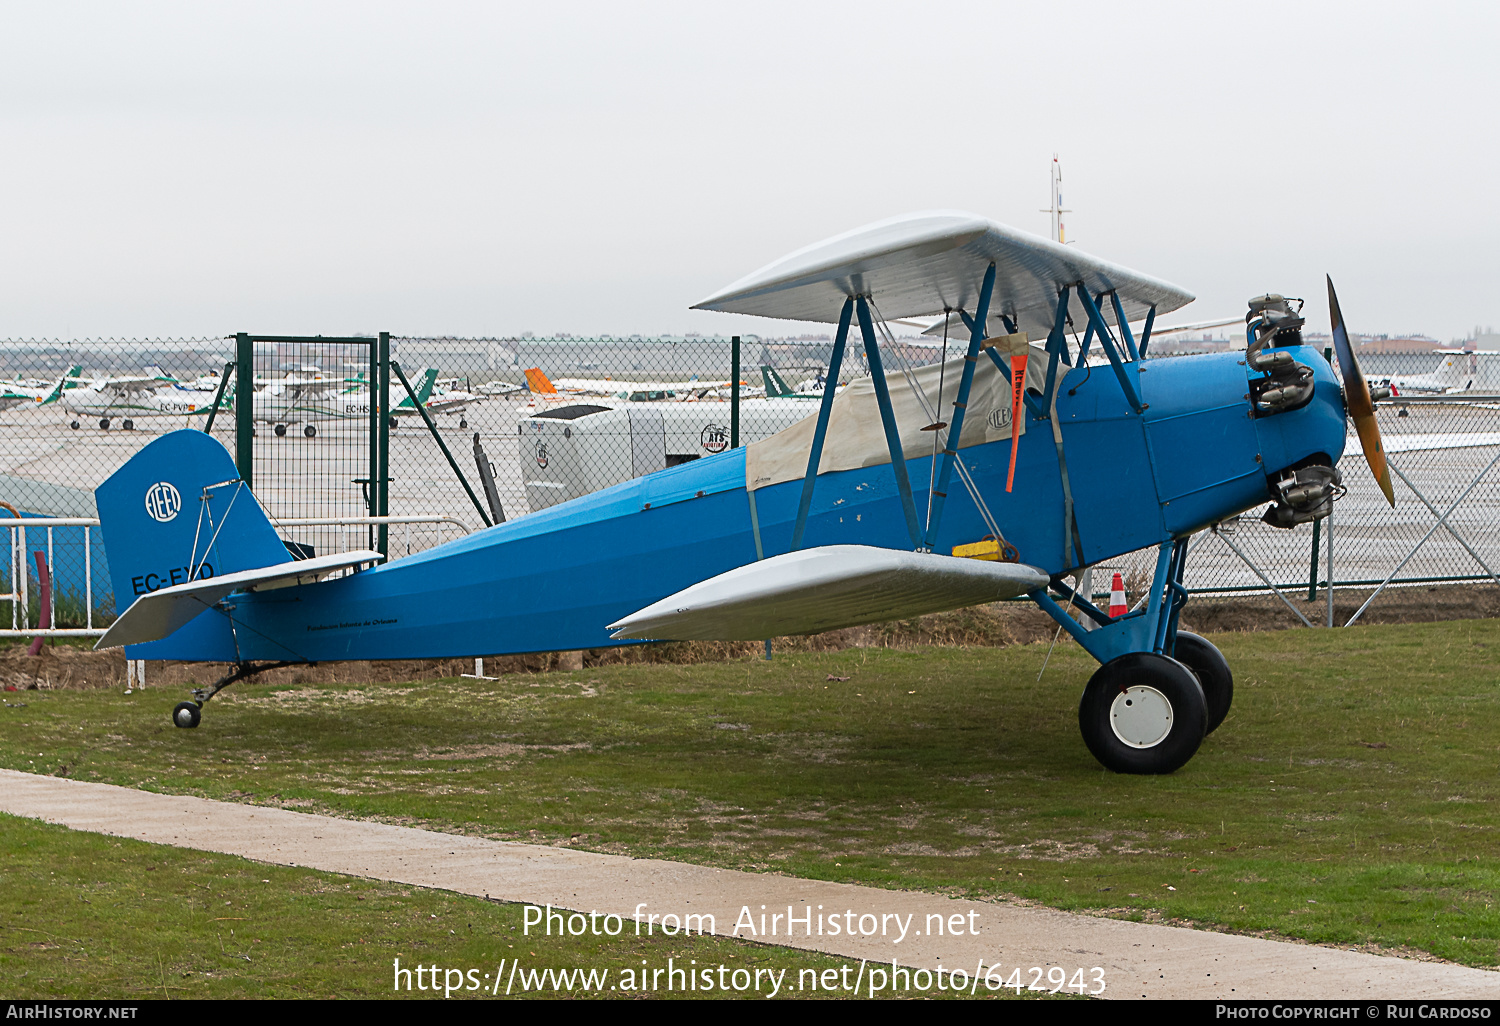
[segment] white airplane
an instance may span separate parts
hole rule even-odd
[[[528,393],[529,389],[526,385],[522,385],[500,379],[494,379],[478,386],[476,392],[486,398],[507,396]]]
[[[302,423],[304,436],[311,438],[317,435],[314,421],[353,420],[370,417],[370,392],[347,390],[335,393],[329,390],[345,383],[345,379],[310,378],[290,372],[285,378],[255,393],[253,400],[253,418],[256,422],[273,424],[273,434],[279,437],[286,435],[288,425]],[[397,418],[417,415],[416,408],[408,395],[390,409],[390,426],[396,426]],[[426,402],[438,374],[438,368],[427,368],[416,390],[419,401]]]
[[[196,390],[180,388],[176,379],[155,366],[147,366],[141,376],[105,377],[92,379],[88,386],[63,390],[62,405],[71,416],[69,427],[75,430],[81,428],[81,418],[97,418],[100,430],[107,430],[116,417],[126,431],[133,429],[135,418],[205,415],[213,404],[213,399]],[[229,399],[227,395],[223,402],[227,406]]]
[[[458,378],[437,379],[432,393],[424,404],[429,414],[459,415],[459,429],[467,429],[469,425],[465,413],[469,406],[489,398],[488,394],[471,392],[455,388]]]
[[[733,385],[732,380],[706,381],[696,378],[683,381],[635,381],[607,378],[560,378],[554,383],[537,367],[525,371],[528,384],[534,393],[588,395],[634,402],[651,402],[669,400],[688,400],[705,398]]]
[[[1394,395],[1413,394],[1449,394],[1474,391],[1489,393],[1500,389],[1500,351],[1486,350],[1436,350],[1439,357],[1437,365],[1430,373],[1413,375],[1392,375],[1378,380],[1391,388]]]
[[[25,380],[0,382],[0,411],[22,406],[50,405],[58,401],[65,390],[78,384],[82,365],[75,365],[53,384]]]

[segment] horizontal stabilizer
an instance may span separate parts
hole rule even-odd
[[[313,583],[332,572],[360,564],[383,561],[384,557],[378,551],[352,551],[307,559],[284,562],[261,568],[236,572],[168,587],[141,595],[114,623],[96,645],[97,649],[155,641],[167,637],[224,597],[238,590],[261,590]]]
[[[781,555],[743,566],[691,586],[610,625],[613,639],[670,640],[756,640],[785,635],[807,634],[949,610],[1011,598],[1047,586],[1050,576],[1036,567],[858,545],[830,545]]]

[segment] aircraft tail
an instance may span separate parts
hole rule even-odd
[[[159,365],[151,364],[144,367],[144,375],[164,383],[177,384],[179,383],[177,378],[163,371]]]
[[[430,367],[425,369],[423,377],[415,389],[418,404],[425,405],[430,397],[435,382],[439,372],[437,368]],[[404,410],[410,413],[416,412],[416,407],[412,402],[410,394],[394,407],[395,412]]]
[[[48,395],[38,400],[41,405],[47,405],[58,402],[71,379],[76,379],[82,370],[82,365],[73,365],[66,374],[59,378]]]
[[[761,369],[766,389],[766,397],[771,398],[788,396],[794,394],[794,390],[789,387],[772,366],[762,364]]]
[[[532,393],[553,395],[557,394],[557,389],[542,371],[538,368],[531,368],[524,371],[528,387]]]
[[[247,485],[240,479],[232,458],[220,442],[198,430],[179,430],[164,435],[144,447],[96,489],[95,496],[118,611],[123,613],[138,596],[169,586],[284,563],[289,552]]]

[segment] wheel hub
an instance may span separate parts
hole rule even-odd
[[[1124,690],[1114,698],[1110,712],[1110,725],[1116,737],[1123,743],[1137,749],[1151,748],[1169,736],[1173,722],[1173,710],[1170,702],[1162,692],[1152,687],[1137,684]]]

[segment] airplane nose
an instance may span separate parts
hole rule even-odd
[[[1313,394],[1308,402],[1296,408],[1268,412],[1257,409],[1252,410],[1264,465],[1269,476],[1282,469],[1318,463],[1336,467],[1343,455],[1347,437],[1347,412],[1340,383],[1327,359],[1313,347],[1301,346],[1287,350],[1298,363],[1311,368],[1313,375]],[[1252,381],[1261,375],[1251,372]]]

